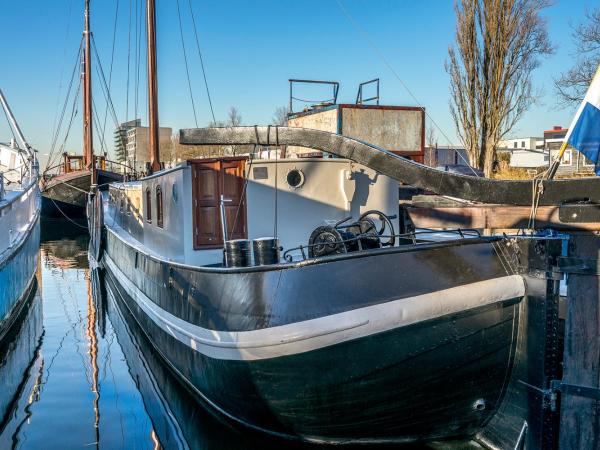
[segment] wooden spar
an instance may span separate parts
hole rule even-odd
[[[157,72],[156,31],[156,21],[155,0],[147,0],[147,47],[148,55],[147,59],[148,89],[149,148],[150,154],[150,169],[152,173],[160,170],[159,137],[159,126],[158,107],[157,102],[158,98]]]
[[[91,44],[90,21],[90,11],[89,4],[90,0],[85,0],[85,7],[84,50],[83,77],[83,88],[84,86],[83,101],[84,112],[83,116],[84,136],[84,167],[87,169],[92,169],[94,164],[92,121],[92,91],[91,68]]]
[[[542,206],[584,203],[600,204],[600,177],[560,180],[544,180],[538,185],[537,192],[532,180],[500,180],[456,174],[441,171],[402,158],[373,145],[345,136],[318,130],[300,128],[267,126],[249,127],[204,128],[180,130],[180,143],[186,145],[254,145],[272,145],[276,142],[280,145],[294,145],[324,151],[356,162],[408,185],[441,195],[484,203],[514,205],[531,207],[533,201]]]

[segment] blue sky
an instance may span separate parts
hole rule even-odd
[[[241,112],[244,124],[269,123],[276,107],[288,104],[288,78],[335,80],[341,82],[339,102],[353,102],[359,82],[377,77],[381,79],[381,103],[411,105],[416,103],[343,13],[335,0],[192,0],[212,98],[217,119],[224,119],[230,106],[235,106]],[[58,105],[63,103],[70,72],[74,66],[83,24],[83,0],[0,0],[0,13],[3,23],[3,37],[0,41],[2,60],[0,83],[27,137],[43,153],[48,153]],[[367,32],[418,100],[453,142],[457,142],[448,107],[449,96],[448,77],[444,69],[448,46],[454,39],[455,19],[452,0],[341,0],[347,9]],[[511,135],[538,135],[552,125],[568,125],[574,111],[557,108],[551,80],[574,62],[570,25],[582,21],[585,10],[595,7],[597,0],[556,0],[554,5],[546,10],[550,37],[557,49],[554,55],[546,59],[534,75],[535,84],[543,93],[538,103],[523,118]],[[160,119],[162,125],[177,129],[195,126],[187,84],[175,0],[157,0]],[[120,121],[133,118],[134,82],[130,85],[129,117],[125,117],[129,18],[129,8],[140,0],[91,0],[93,30],[104,69],[109,72],[115,12],[118,3],[117,35],[111,95]],[[188,0],[179,0],[183,17],[183,26],[199,125],[205,125],[211,120],[188,10]],[[68,151],[79,151],[81,144],[81,118],[78,114],[66,146]],[[139,111],[144,122],[146,115],[145,65],[141,70]],[[97,76],[93,92],[100,116],[104,117],[105,104]],[[113,123],[109,116],[107,130],[108,147],[112,148]],[[10,137],[3,121],[0,127],[0,141]],[[328,95],[310,90],[303,93],[308,97]],[[446,144],[440,132],[436,131],[440,144]]]

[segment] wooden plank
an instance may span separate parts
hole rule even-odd
[[[465,228],[488,229],[515,229],[528,228],[531,208],[523,206],[497,205],[472,205],[468,204],[463,206],[405,206],[410,217],[417,228]],[[572,224],[561,222],[559,218],[559,206],[540,206],[537,211],[535,222],[535,228],[542,228],[549,227],[562,230],[585,230],[589,231],[600,230],[600,223],[590,223]]]
[[[567,314],[565,334],[564,363],[563,382],[590,387],[600,387],[600,277],[593,275],[577,275],[573,274],[569,276]],[[561,416],[559,449],[564,450],[600,449],[600,402],[589,398],[562,394],[561,399]],[[588,234],[579,234],[572,237],[569,256],[579,258],[597,260],[600,255],[600,237]]]

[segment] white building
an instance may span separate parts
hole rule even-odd
[[[523,137],[501,140],[498,144],[497,151],[500,153],[510,153],[510,167],[521,168],[536,168],[548,165],[549,157],[549,153],[544,147],[544,139],[540,137]]]
[[[510,167],[523,168],[537,168],[549,165],[549,152],[544,150],[524,150],[518,149],[511,151],[510,163]]]
[[[541,137],[525,137],[521,138],[506,139],[499,142],[497,147],[499,151],[514,150],[543,150],[544,146],[544,139]]]
[[[126,155],[127,165],[134,168],[137,172],[143,172],[147,170],[147,165],[150,161],[149,142],[149,128],[137,126],[127,130]],[[171,138],[173,129],[160,127],[159,132],[159,146],[161,150],[168,148],[172,145]]]

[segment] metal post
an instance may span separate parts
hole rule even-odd
[[[229,266],[229,262],[227,258],[226,243],[228,239],[227,225],[227,221],[225,207],[225,202],[231,202],[230,198],[225,200],[224,195],[221,194],[220,199],[220,210],[221,228],[223,239],[223,252],[225,264],[225,268]]]
[[[156,21],[155,0],[147,0],[147,47],[148,55],[147,62],[148,82],[149,134],[150,166],[151,172],[156,172],[160,170],[159,135],[158,98],[157,71],[156,30]]]
[[[1,89],[0,91],[0,102],[5,112],[8,117],[9,121],[19,140],[23,150],[27,150],[30,154],[30,156],[34,157],[33,150],[32,152],[30,145],[26,141],[22,132],[16,120]]]

